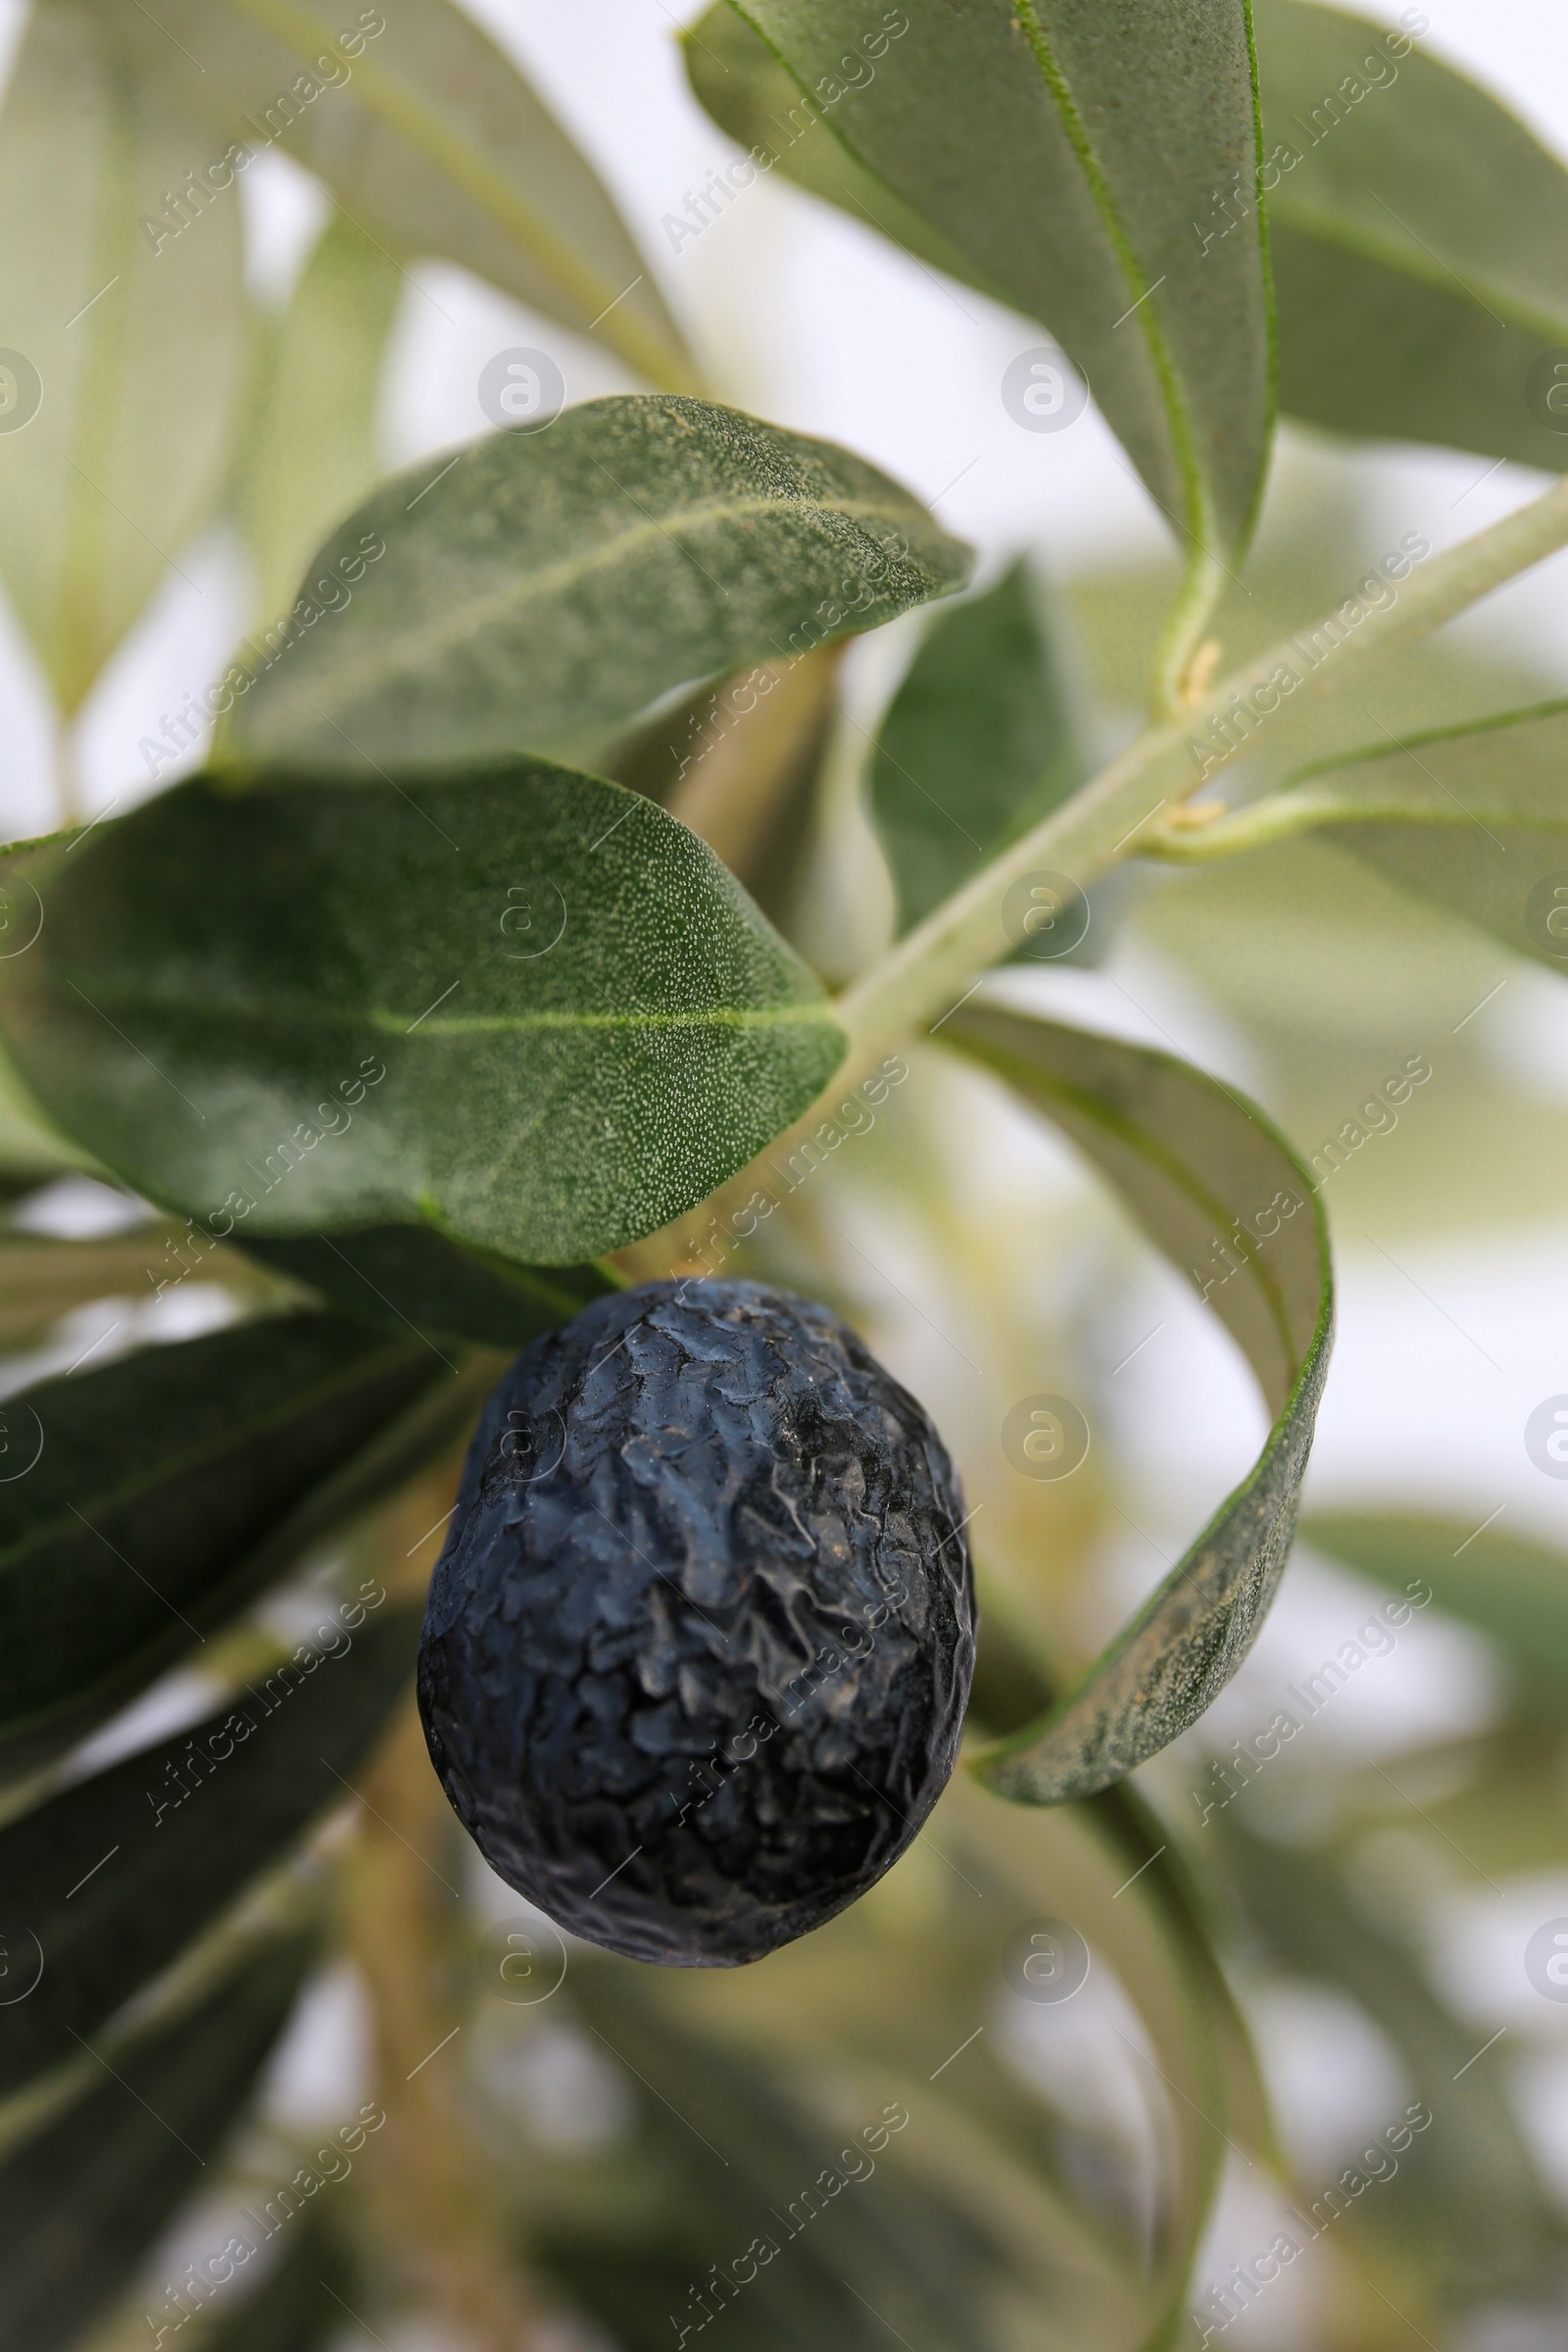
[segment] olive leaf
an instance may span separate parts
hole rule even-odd
[[[1400,2177],[1379,2189],[1393,2207],[1384,2217],[1403,2259],[1466,2297],[1550,2291],[1548,2281],[1560,2276],[1565,2234],[1560,2215],[1544,2190],[1501,2070],[1474,2064],[1479,2037],[1473,2016],[1455,2014],[1433,1990],[1418,1952],[1355,1900],[1354,1879],[1336,1854],[1261,1838],[1244,1829],[1234,1808],[1216,1813],[1208,1834],[1217,1836],[1246,1920],[1275,1966],[1293,1980],[1328,1984],[1352,1999],[1388,2036],[1398,2056],[1411,2103],[1433,2118],[1400,2155]]]
[[[367,1498],[356,1457],[438,1382],[441,1400],[460,1386],[433,1352],[409,1334],[394,1341],[342,1318],[304,1314],[267,1318],[23,1389],[0,1406],[0,1735],[9,1761],[61,1723],[70,1730],[199,1641],[333,1520],[327,1497],[342,1511]]]
[[[241,2307],[207,2339],[205,2352],[318,2352],[335,2336],[341,2336],[345,2305],[353,2310],[356,2291],[354,2271],[320,2214],[309,2208],[300,2218],[285,2250]]]
[[[1061,802],[1084,778],[1084,765],[1058,662],[1026,561],[1019,561],[986,595],[943,609],[934,617],[878,730],[867,782],[872,813],[896,885],[900,931],[916,924],[976,869]]]
[[[317,1235],[253,1239],[245,1247],[262,1264],[307,1286],[339,1310],[394,1331],[411,1328],[458,1346],[468,1341],[514,1352],[575,1315],[592,1300],[616,1287],[611,1276],[592,1265],[539,1268],[461,1245],[427,1226],[387,1225]]]
[[[324,531],[367,495],[379,473],[376,416],[383,357],[405,284],[405,273],[376,242],[341,214],[328,220],[281,318],[261,320],[244,422],[236,447],[228,500],[257,571],[258,609],[264,631],[291,607],[300,575]]]
[[[595,1958],[574,1982],[577,2005],[602,2047],[624,2067],[657,2147],[663,2192],[647,2252],[679,2258],[677,2320],[700,2324],[702,2310],[689,2304],[691,2278],[760,2230],[778,2254],[763,2260],[739,2310],[748,2343],[785,2348],[809,2341],[872,2352],[889,2328],[923,2319],[951,2352],[980,2352],[995,2339],[985,2323],[987,2285],[1007,2248],[991,2216],[970,2210],[921,2169],[898,2165],[899,2143],[884,2131],[875,2196],[855,2204],[853,2188],[835,2207],[800,2198],[846,2137],[841,2118],[814,2114],[792,2083],[793,2069],[767,2065],[660,1997],[659,1973],[604,1964]],[[589,2228],[546,2243],[545,2258],[604,2325],[635,2328],[636,2305],[610,2247]]]
[[[1025,1803],[1056,1803],[1108,1787],[1189,1729],[1230,1680],[1254,1641],[1286,1564],[1331,1342],[1332,1293],[1324,1217],[1311,1175],[1252,1105],[1176,1057],[1050,1022],[991,1009],[956,1014],[945,1032],[1069,1136],[1111,1183],[1156,1246],[1191,1277],[1253,1369],[1275,1423],[1255,1467],[1081,1683],[1041,1719],[981,1753],[974,1768],[997,1792]]]
[[[413,1677],[420,1612],[408,1609],[366,1617],[386,1599],[372,1579],[342,1605],[323,1598],[318,1619],[291,1653],[205,1720],[63,1791],[0,1829],[0,1871],[9,1912],[43,1957],[41,1975],[28,1997],[0,2007],[0,2099],[69,2059],[209,1928],[255,1878],[283,1859],[317,1815],[349,1799],[354,1773]]]
[[[1446,906],[1524,954],[1564,971],[1568,963],[1568,700],[1560,699],[1477,721],[1407,733],[1344,753],[1301,769],[1277,794],[1181,836],[1167,836],[1155,847],[1158,857],[1206,858],[1304,833],[1321,832],[1415,894]]]
[[[1254,193],[1258,165],[1255,96],[1246,0],[1208,0],[1177,12],[1153,0],[1060,0],[1047,11],[1031,0],[974,0],[971,6],[884,10],[878,23],[848,0],[734,0],[754,37],[746,40],[719,5],[686,36],[686,64],[698,98],[765,170],[775,165],[954,273],[1048,326],[1082,372],[1156,501],[1197,557],[1233,562],[1249,537],[1268,451],[1272,411],[1269,296]],[[1202,236],[1238,187],[1247,207],[1232,235]]]
[[[1414,1513],[1385,1510],[1314,1515],[1301,1522],[1301,1540],[1357,1573],[1404,1592],[1414,1588],[1447,1613],[1466,1622],[1500,1645],[1510,1671],[1537,1712],[1556,1717],[1568,1710],[1568,1558],[1554,1547],[1496,1528]]]
[[[163,75],[136,54],[120,14],[84,0],[41,0],[31,15],[0,117],[0,209],[11,225],[0,264],[0,568],[61,706],[74,712],[192,533],[209,517],[220,488],[247,353],[240,212],[233,200],[168,254],[155,252],[137,218],[155,188],[175,185],[200,153],[191,126],[170,103]]]
[[[1568,466],[1568,378],[1551,372],[1568,339],[1568,172],[1498,100],[1420,47],[1427,20],[1411,9],[1393,27],[1309,0],[1253,0],[1266,146],[1263,174],[1278,316],[1280,404],[1288,413],[1345,432],[1444,443],[1556,470]]]
[[[452,0],[399,0],[396,8],[334,9],[320,0],[167,0],[152,12],[116,0],[114,19],[193,126],[181,166],[196,174],[183,214],[148,192],[149,234],[204,234],[203,206],[233,206],[233,175],[274,145],[320,176],[345,216],[394,254],[424,253],[460,264],[548,318],[598,336],[652,381],[684,390],[694,381],[695,365],[637,245],[598,173],[504,51]]]
[[[845,1045],[818,985],[703,843],[651,803],[612,784],[533,760],[437,780],[353,785],[291,772],[239,792],[200,777],[69,844],[44,845],[21,861],[47,916],[33,948],[0,966],[0,1020],[23,1072],[51,1115],[148,1197],[179,1203],[221,1239],[422,1220],[522,1261],[572,1266],[652,1230],[699,1201],[801,1113],[835,1072]]]
[[[180,1244],[189,1240],[183,1221],[158,1221],[122,1233],[77,1242],[0,1228],[0,1348],[9,1353],[36,1346],[63,1317],[86,1304],[110,1298],[152,1299],[160,1281],[166,1286],[194,1263],[189,1252],[180,1255]],[[233,1251],[216,1251],[202,1269],[202,1280],[219,1283],[252,1302],[275,1298],[275,1286]],[[8,1465],[0,1454],[0,1477]]]
[[[242,765],[282,758],[357,777],[520,751],[588,753],[675,687],[763,661],[800,655],[963,584],[968,551],[943,533],[913,496],[854,455],[695,399],[614,396],[568,411],[545,433],[503,432],[393,478],[322,547],[291,623],[252,652],[220,756]],[[311,576],[334,577],[340,592],[318,605],[308,587]]]
[[[91,2086],[52,2122],[0,2159],[0,2230],[8,2254],[0,2273],[0,2352],[65,2352],[126,2284],[184,2198],[206,2179],[246,2105],[262,2068],[285,2025],[317,1949],[313,1938],[296,1936],[264,1944],[196,2007],[91,2068]]]

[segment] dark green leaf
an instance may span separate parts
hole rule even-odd
[[[336,611],[318,601],[250,658],[254,681],[235,703],[224,759],[242,764],[285,758],[365,780],[381,771],[530,751],[580,756],[602,745],[659,698],[691,680],[808,651],[963,584],[968,551],[943,533],[911,494],[852,454],[694,399],[624,396],[571,408],[545,433],[503,432],[393,478],[325,544],[312,572],[340,580]]]
[[[314,1953],[313,1942],[301,1938],[268,1948],[199,2005],[101,2068],[92,2087],[53,2123],[0,2161],[0,2235],[7,2257],[0,2269],[0,2352],[55,2352],[71,2343],[124,2286],[184,2197],[206,2180],[291,2009]]]
[[[230,491],[231,503],[257,571],[258,611],[264,632],[290,609],[302,570],[326,530],[368,494],[382,468],[378,456],[376,422],[383,357],[407,275],[383,249],[341,214],[321,234],[282,318],[264,323]],[[311,592],[341,596],[341,587],[309,582]]]
[[[1568,172],[1492,96],[1413,43],[1410,33],[1308,0],[1256,0],[1254,15],[1262,94],[1271,255],[1277,294],[1281,405],[1291,414],[1350,433],[1441,442],[1553,469],[1568,466],[1568,441],[1527,401],[1527,377],[1536,361],[1568,345]]]
[[[149,1196],[180,1201],[218,1233],[302,1232],[423,1217],[521,1260],[571,1265],[647,1233],[701,1200],[801,1113],[834,1073],[844,1045],[816,983],[704,844],[646,800],[612,785],[534,761],[417,786],[417,801],[391,785],[276,778],[240,794],[198,778],[67,849],[46,846],[26,863],[49,916],[34,950],[0,966],[0,1013],[22,1068],[51,1113]]]
[[[1540,2185],[1508,2096],[1506,2070],[1477,2057],[1488,2029],[1453,2015],[1432,1992],[1415,1952],[1384,1932],[1353,1902],[1331,1857],[1244,1833],[1232,1809],[1214,1821],[1250,1923],[1275,1965],[1291,1978],[1309,1978],[1338,1986],[1370,2015],[1394,2043],[1408,2075],[1411,2099],[1424,2102],[1433,2120],[1399,2156],[1399,2172],[1360,2201],[1359,2225],[1385,2229],[1399,2242],[1405,2263],[1467,2300],[1494,2294],[1528,2295],[1561,2273],[1564,2228]],[[1334,2177],[1326,2166],[1324,2180],[1303,2180],[1303,2209]]]
[[[207,2339],[202,2352],[317,2352],[343,2329],[346,2304],[352,2311],[356,2294],[353,2271],[317,2212],[309,2208],[300,2218],[282,2256],[235,2316]]]
[[[27,27],[0,118],[0,210],[11,225],[0,262],[0,310],[8,369],[17,380],[0,444],[0,563],[17,611],[63,707],[74,711],[190,535],[208,518],[221,479],[246,353],[241,213],[234,197],[195,222],[177,248],[159,254],[140,223],[141,209],[198,160],[197,136],[169,100],[165,75],[137,53],[122,13],[74,0],[41,0]]]
[[[653,381],[684,390],[695,372],[684,342],[630,233],[598,174],[504,52],[452,0],[402,0],[395,9],[341,11],[317,0],[168,0],[151,12],[137,2],[115,11],[117,24],[209,145],[199,162],[209,185],[232,188],[232,141],[240,146],[239,170],[275,144],[319,175],[347,215],[391,251],[434,254],[456,262],[576,332],[591,328]],[[167,217],[149,188],[150,214]]]
[[[416,1608],[377,1614],[386,1594],[372,1579],[343,1605],[323,1600],[317,1626],[273,1672],[188,1731],[72,1787],[0,1830],[0,1874],[11,1920],[42,1947],[42,1976],[29,1997],[0,2008],[0,2099],[66,2060],[205,1932],[253,1879],[283,1860],[316,1815],[347,1798],[354,1773],[413,1676],[420,1618]]]
[[[731,135],[958,275],[1048,325],[1088,379],[1101,406],[1177,530],[1209,556],[1234,556],[1247,541],[1266,460],[1271,416],[1268,299],[1256,204],[1257,135],[1248,22],[1243,0],[1208,0],[1179,13],[1151,0],[969,1],[968,5],[887,10],[878,23],[852,0],[735,0],[760,39],[743,43],[716,8],[686,37],[687,64],[698,95]],[[1243,192],[1233,234],[1221,206]],[[856,169],[846,180],[831,154],[837,145]]]
[[[535,1268],[456,1243],[427,1226],[395,1225],[291,1238],[257,1239],[246,1247],[264,1265],[315,1289],[331,1304],[361,1319],[405,1332],[410,1328],[456,1345],[471,1342],[514,1352],[617,1286],[594,1265]]]
[[[277,1572],[325,1516],[313,1507],[391,1419],[439,1380],[442,1394],[459,1386],[429,1349],[411,1337],[396,1343],[346,1320],[315,1314],[269,1318],[65,1376],[7,1398],[4,1462],[18,1465],[0,1487],[0,1732],[12,1742],[145,1679],[249,1598],[261,1575]]]
[[[1026,563],[1020,561],[985,596],[946,609],[935,617],[881,725],[868,778],[872,808],[896,885],[901,932],[918,922],[984,862],[1050,811],[1083,780],[1084,766],[1059,670]]]
[[[1414,1583],[1424,1585],[1439,1607],[1476,1627],[1500,1644],[1511,1671],[1538,1710],[1559,1715],[1568,1712],[1568,1557],[1543,1544],[1494,1528],[1394,1511],[1317,1515],[1302,1523],[1302,1539],[1357,1572],[1403,1591]]]
[[[1311,1176],[1254,1107],[1175,1057],[1024,1016],[988,1010],[962,1012],[945,1031],[1068,1135],[1111,1184],[1157,1247],[1191,1277],[1246,1356],[1276,1418],[1256,1466],[1079,1686],[1038,1722],[987,1750],[975,1766],[987,1784],[1019,1802],[1055,1803],[1107,1787],[1175,1739],[1201,1715],[1239,1667],[1254,1639],[1284,1571],[1330,1348],[1332,1295],[1323,1213]]]
[[[854,2132],[809,2112],[774,2071],[687,2027],[624,1969],[593,1965],[576,1983],[577,2001],[604,2049],[623,2063],[656,2157],[664,2191],[634,2252],[655,2262],[671,2242],[686,2262],[687,2282],[716,2262],[728,2263],[760,2230],[777,2248],[737,2301],[735,2340],[777,2349],[811,2343],[873,2352],[890,2328],[924,2322],[947,2352],[980,2352],[992,2340],[985,2325],[985,2288],[1003,2250],[1001,2237],[891,2154],[878,2163],[875,2194],[851,2187],[837,2206],[801,2197]],[[584,2231],[556,2236],[545,2255],[590,2311],[627,2335],[634,2347],[669,2339],[668,2304],[659,2314],[657,2336],[625,2266],[600,2238]],[[674,2309],[696,2327],[703,2316],[683,2296]]]

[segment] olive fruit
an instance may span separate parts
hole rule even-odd
[[[731,1966],[756,1959],[828,1920],[871,1886],[910,1843],[952,1773],[972,1674],[974,1611],[960,1487],[930,1418],[839,1319],[820,1306],[750,1282],[658,1283],[603,1298],[522,1353],[492,1396],[468,1456],[452,1529],[432,1582],[419,1661],[419,1703],[432,1760],[455,1809],[496,1873],[564,1928],[612,1951],[667,1965]]]

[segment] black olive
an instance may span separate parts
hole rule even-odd
[[[874,1884],[909,1844],[951,1776],[975,1656],[974,1612],[959,1482],[928,1415],[825,1308],[749,1282],[656,1283],[603,1298],[524,1351],[493,1395],[467,1459],[457,1513],[431,1588],[419,1664],[419,1701],[431,1756],[453,1805],[494,1871],[564,1929],[618,1953],[673,1966],[731,1966],[756,1959],[831,1918]]]

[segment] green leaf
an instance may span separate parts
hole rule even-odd
[[[1214,1820],[1250,1924],[1273,1963],[1289,1977],[1336,1984],[1369,2014],[1398,2050],[1415,2099],[1424,2102],[1433,2120],[1399,2156],[1400,2175],[1385,2180],[1358,2207],[1359,2227],[1389,2229],[1412,2277],[1432,2279],[1443,2302],[1548,2292],[1547,2281],[1561,2275],[1563,2224],[1541,2184],[1513,2110],[1505,2069],[1476,2059],[1488,2030],[1453,2014],[1432,1991],[1418,1953],[1381,1929],[1355,1901],[1332,1855],[1265,1840],[1243,1830],[1234,1808]],[[1306,2178],[1302,2204],[1322,2194],[1327,2180]]]
[[[131,16],[124,32],[207,139],[209,154],[184,158],[211,174],[234,141],[243,150],[239,168],[274,144],[320,176],[344,213],[379,244],[456,262],[575,333],[596,327],[601,339],[653,382],[686,389],[695,366],[640,252],[599,175],[505,53],[451,0],[400,0],[396,9],[339,10],[317,0],[168,0],[154,12]]]
[[[289,610],[309,559],[326,531],[367,495],[382,470],[375,433],[382,360],[407,278],[394,260],[341,213],[327,222],[281,319],[264,324],[229,495],[244,538],[257,568],[258,607],[264,631]],[[321,583],[321,595],[342,594]]]
[[[514,1352],[575,1315],[594,1298],[615,1289],[613,1280],[594,1265],[537,1268],[458,1244],[427,1226],[394,1225],[293,1238],[258,1238],[245,1246],[264,1265],[313,1288],[333,1307],[392,1330],[414,1329],[456,1345],[472,1342]]]
[[[1559,1716],[1568,1710],[1568,1556],[1546,1545],[1494,1527],[1477,1527],[1437,1517],[1392,1512],[1318,1514],[1301,1523],[1302,1539],[1354,1571],[1399,1590],[1420,1582],[1440,1607],[1496,1641],[1536,1710]]]
[[[1271,251],[1277,297],[1281,407],[1294,415],[1344,432],[1439,442],[1558,470],[1568,465],[1568,437],[1547,427],[1527,402],[1526,377],[1538,360],[1568,345],[1568,172],[1497,100],[1413,43],[1410,34],[1309,0],[1254,0]]]
[[[839,2114],[825,2119],[806,2108],[783,2069],[764,2065],[694,2027],[629,1969],[591,1964],[574,1988],[591,2033],[625,2068],[657,2155],[665,2194],[648,2218],[644,2250],[656,2262],[672,2240],[688,2279],[761,2230],[779,2253],[760,2270],[738,2311],[737,2340],[778,2349],[812,2343],[872,2352],[889,2328],[923,2319],[946,2352],[982,2352],[994,2339],[985,2324],[986,2290],[1006,2248],[988,2216],[968,2211],[917,2170],[897,2165],[897,2139],[877,2162],[878,2195],[857,2202],[853,2185],[837,2205],[785,2212],[854,2131]],[[573,2238],[563,2231],[545,2252],[588,2309],[639,2347],[651,2339],[645,2295],[599,2236],[584,2230]],[[698,2133],[723,2161],[723,2175],[699,2143]],[[668,2303],[658,2312],[663,2341],[669,2333]]]
[[[94,2071],[94,2085],[51,2125],[0,2160],[0,2232],[8,2253],[0,2275],[0,2352],[63,2352],[124,2287],[186,2195],[208,2178],[293,2006],[315,1952],[314,1940],[300,1937],[267,1946],[197,2007]]]
[[[880,727],[870,769],[869,790],[874,818],[896,884],[901,932],[924,918],[974,871],[1061,802],[1084,778],[1084,765],[1059,669],[1026,562],[1020,560],[986,595],[946,609],[935,616]]]
[[[188,539],[209,516],[220,483],[246,353],[240,208],[233,198],[197,221],[176,248],[157,253],[138,219],[158,188],[174,187],[200,154],[194,131],[171,104],[162,78],[126,39],[121,16],[79,0],[42,0],[31,17],[0,118],[0,209],[11,225],[0,264],[0,317],[6,348],[0,389],[12,428],[0,435],[0,569],[62,707],[74,712]],[[13,422],[37,393],[40,403],[29,422]]]
[[[181,1222],[160,1222],[91,1240],[70,1241],[0,1229],[0,1349],[9,1354],[36,1346],[64,1316],[83,1305],[110,1298],[151,1300],[160,1280],[166,1284],[190,1265],[190,1256],[177,1253],[187,1231]],[[203,1269],[203,1279],[221,1284],[252,1299],[276,1295],[271,1286],[234,1252],[218,1252]]]
[[[0,1737],[9,1744],[126,1692],[240,1606],[331,1518],[318,1506],[329,1492],[346,1509],[355,1488],[341,1484],[354,1455],[427,1389],[458,1387],[430,1349],[409,1335],[395,1343],[344,1319],[311,1314],[264,1319],[53,1380],[6,1398],[3,1410],[8,1476],[0,1485]]]
[[[253,1880],[282,1861],[318,1814],[348,1799],[353,1775],[413,1678],[421,1616],[417,1608],[373,1615],[386,1595],[373,1581],[341,1608],[323,1599],[318,1624],[272,1672],[189,1730],[71,1788],[0,1830],[0,1876],[12,1913],[43,1951],[42,1975],[28,1997],[0,2008],[0,2098],[8,2097],[76,2051],[211,1927]]]
[[[345,2304],[353,2310],[356,2294],[354,2272],[316,2209],[305,2210],[283,2253],[239,2311],[205,2341],[204,2352],[317,2352],[343,2328]]]
[[[1218,200],[1256,185],[1258,128],[1245,0],[1210,0],[1177,13],[1151,0],[971,1],[967,6],[885,11],[878,24],[850,0],[736,0],[736,11],[760,38],[745,44],[716,8],[686,37],[687,66],[699,98],[735,138],[958,275],[1050,327],[1078,367],[1176,531],[1205,558],[1234,562],[1249,537],[1268,451],[1271,416],[1269,306],[1261,228],[1253,203],[1226,235]],[[849,156],[855,175],[843,179],[834,149]],[[768,52],[792,77],[784,88]]]
[[[1304,768],[1277,794],[1184,835],[1164,837],[1155,854],[1176,858],[1216,857],[1302,833],[1321,831],[1399,884],[1470,919],[1516,951],[1563,970],[1568,960],[1568,699],[1478,721],[1394,736]]]
[[[869,628],[964,582],[968,556],[906,491],[852,454],[697,400],[630,396],[592,401],[564,415],[547,433],[503,432],[392,479],[327,543],[313,568],[354,583],[351,593],[252,657],[255,680],[235,704],[224,757],[246,764],[286,757],[356,777],[521,751],[580,754],[600,745],[673,688]]]
[[[1257,1464],[1079,1686],[1039,1721],[983,1752],[975,1767],[987,1785],[1017,1802],[1055,1804],[1112,1785],[1194,1724],[1235,1673],[1252,1643],[1284,1571],[1328,1357],[1332,1325],[1332,1288],[1322,1208],[1309,1173],[1251,1104],[1175,1057],[1049,1022],[988,1009],[954,1016],[952,1037],[1070,1137],[1110,1183],[1157,1247],[1190,1277],[1247,1357],[1275,1420]]]
[[[648,1232],[695,1204],[806,1109],[839,1065],[845,1044],[817,985],[706,846],[646,799],[582,774],[521,761],[403,790],[296,775],[238,793],[199,777],[67,848],[45,846],[25,865],[48,912],[35,948],[0,966],[0,1015],[25,1076],[54,1115],[149,1197],[178,1201],[221,1238],[424,1219],[482,1246],[538,1264],[576,1264]]]

